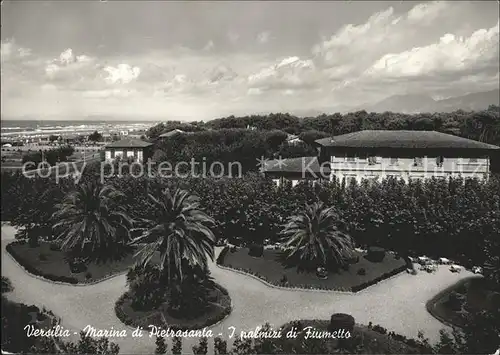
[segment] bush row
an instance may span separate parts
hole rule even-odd
[[[367,282],[362,283],[351,288],[352,292],[357,292],[368,287],[378,283],[379,282],[386,279],[391,277],[406,270],[406,265],[404,265],[385,273],[374,279]]]
[[[257,272],[244,268],[235,267],[229,264],[217,263],[220,265],[255,276],[268,283],[275,286],[293,289],[325,290],[337,291],[342,292],[358,292],[383,280],[391,277],[401,272],[406,270],[406,266],[402,266],[385,273],[378,277],[372,280],[353,286],[349,288],[338,287],[320,286],[314,286],[306,284],[291,285],[287,282],[278,281],[270,280],[264,276]]]
[[[423,344],[419,341],[412,338],[407,338],[406,336],[396,333],[393,331],[389,331],[385,328],[377,324],[373,325],[371,321],[370,323],[369,321],[368,328],[376,332],[381,334],[386,335],[393,339],[401,342],[413,348],[417,348],[422,346]]]
[[[207,318],[202,322],[188,326],[186,326],[175,324],[168,324],[167,326],[174,330],[195,330],[200,329],[211,326],[222,320],[230,314],[232,310],[230,299],[226,306],[221,306],[222,310],[218,313],[214,315]],[[138,324],[137,320],[130,316],[123,310],[123,306],[127,300],[129,300],[131,296],[129,292],[126,292],[119,298],[115,304],[115,313],[118,318],[124,324],[132,327],[143,326],[142,324]],[[220,290],[222,294],[223,294],[229,298],[228,291],[220,285],[215,286]]]
[[[31,265],[29,261],[24,260],[15,250],[14,245],[20,245],[24,243],[15,241],[6,246],[7,251],[26,271],[34,275],[42,277],[49,280],[57,282],[61,282],[73,284],[78,284],[78,280],[73,277],[62,276],[45,273],[37,269]]]

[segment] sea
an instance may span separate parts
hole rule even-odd
[[[73,135],[78,134],[89,134],[97,130],[98,132],[105,133],[125,131],[132,132],[137,132],[144,131],[158,123],[158,121],[109,121],[69,120],[1,120],[1,135],[3,138],[12,137],[30,137],[43,136],[53,134],[57,134],[62,135],[69,134]]]

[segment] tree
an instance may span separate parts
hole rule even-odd
[[[198,355],[206,355],[208,351],[208,340],[206,337],[202,337],[199,341],[199,344],[192,347],[193,353],[193,354]]]
[[[500,289],[500,238],[496,237],[491,240],[486,241],[485,253],[484,254],[486,258],[483,268],[484,272],[484,275],[494,289]]]
[[[311,205],[306,205],[305,210],[294,216],[290,217],[282,232],[286,242],[285,246],[292,248],[287,257],[290,259],[299,258],[299,266],[312,267],[316,268],[319,267],[338,266],[344,264],[346,259],[351,256],[354,245],[352,238],[347,234],[340,230],[338,226],[339,222],[339,217],[333,207],[325,208],[322,202],[318,202]]]
[[[227,355],[227,342],[219,337],[216,337],[214,340],[214,354],[217,355]]]
[[[103,137],[102,134],[100,134],[97,130],[88,136],[88,139],[89,141],[98,142],[102,141]]]
[[[173,339],[172,354],[175,355],[181,355],[182,353],[182,338],[180,337],[174,337]]]
[[[496,308],[491,311],[482,311],[470,313],[468,320],[462,329],[454,328],[451,334],[443,330],[440,333],[440,342],[434,348],[434,353],[439,354],[492,354],[498,349],[500,342],[500,324],[497,319],[500,319],[500,309]]]
[[[1,279],[1,294],[13,291],[13,287],[11,281],[6,277],[2,276]]]
[[[75,344],[71,342],[67,343],[63,343],[61,347],[62,352],[68,354],[84,354],[107,355],[118,355],[119,351],[119,347],[116,343],[110,342],[108,338],[103,337],[98,339],[95,339],[87,335],[82,331],[80,333],[80,337],[79,342]]]
[[[167,345],[166,345],[164,337],[161,337],[157,336],[156,339],[155,343],[156,345],[155,354],[166,354],[167,350]]]
[[[124,248],[130,239],[129,230],[132,226],[132,222],[120,200],[124,195],[111,186],[103,186],[96,182],[89,182],[77,186],[75,190],[66,195],[62,202],[56,206],[57,210],[52,217],[55,223],[53,229],[61,242],[62,250],[82,252],[88,256],[105,257],[105,253],[123,251],[120,247]]]
[[[214,224],[214,220],[199,209],[200,205],[199,198],[184,190],[177,189],[172,193],[167,189],[162,191],[159,200],[149,193],[149,198],[154,206],[156,214],[155,218],[150,221],[151,227],[141,236],[133,240],[133,244],[143,247],[138,253],[140,266],[148,264],[156,251],[160,251],[161,259],[160,269],[167,274],[167,281],[177,280],[182,281],[184,277],[183,265],[187,260],[191,266],[199,266],[202,270],[207,270],[207,256],[213,260],[214,254],[215,237],[209,226]]]

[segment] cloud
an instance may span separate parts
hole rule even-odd
[[[131,82],[138,78],[141,72],[140,68],[136,66],[133,67],[128,64],[120,64],[116,67],[108,66],[103,69],[109,74],[105,79],[107,83],[113,84],[118,83],[126,84]]]
[[[268,43],[270,39],[270,33],[269,31],[265,31],[260,33],[259,33],[257,37],[257,42],[263,44]]]
[[[22,47],[17,44],[14,39],[8,39],[6,40],[2,40],[0,44],[0,55],[2,63],[8,61],[23,58],[29,57],[31,54],[31,49]]]
[[[203,50],[205,51],[209,51],[213,49],[214,47],[214,43],[211,39],[204,47]]]
[[[387,54],[375,62],[371,68],[365,74],[376,79],[386,77],[399,78],[434,75],[448,75],[452,73],[458,74],[463,73],[468,75],[494,68],[498,72],[499,42],[499,22],[493,28],[476,30],[469,38],[460,37],[449,33],[443,35],[438,42],[422,47],[417,47],[398,53]]]
[[[298,56],[293,56],[282,59],[276,64],[264,68],[248,77],[248,83],[251,88],[259,88],[263,90],[290,88],[308,88],[313,80],[314,82],[315,66],[312,60],[301,60]]]
[[[398,12],[392,7],[384,8],[355,23],[345,23],[322,38],[297,41],[297,46],[288,46],[272,38],[279,32],[277,26],[258,33],[254,29],[246,32],[234,26],[230,32],[210,33],[200,42],[207,44],[188,47],[184,42],[177,47],[144,51],[128,48],[129,52],[109,52],[111,45],[83,53],[79,53],[77,42],[70,48],[60,48],[59,54],[41,54],[19,45],[13,40],[3,40],[1,44],[2,74],[2,104],[11,112],[30,110],[43,110],[44,105],[59,105],[69,112],[73,110],[108,112],[136,112],[147,105],[151,112],[173,112],[180,116],[195,114],[204,115],[243,114],[276,110],[323,110],[332,111],[345,106],[357,107],[362,102],[374,102],[391,95],[412,92],[443,96],[498,88],[499,25],[482,19],[474,4],[466,2],[431,2],[416,5],[407,12]],[[54,112],[52,106],[46,112]]]
[[[422,23],[423,20],[426,23],[430,23],[436,19],[437,17],[448,9],[448,4],[444,1],[435,1],[431,2],[419,4],[414,7],[408,12],[407,17],[409,23],[415,24]]]

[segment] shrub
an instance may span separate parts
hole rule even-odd
[[[85,274],[85,278],[88,280],[92,278],[92,274],[89,272],[88,272]]]
[[[362,276],[366,275],[366,271],[365,268],[360,268],[359,270],[358,268],[357,275],[362,275]]]
[[[377,247],[369,247],[368,249],[368,253],[366,257],[367,260],[374,262],[382,262],[385,257],[385,251],[383,248]]]
[[[338,313],[336,313],[331,316],[330,323],[328,327],[328,331],[331,332],[337,331],[343,329],[352,333],[355,323],[355,318],[348,314]]]
[[[133,327],[141,326],[146,327],[155,323],[146,318],[139,319],[131,317],[123,310],[125,302],[132,302],[132,296],[130,292],[126,292],[115,302],[115,314],[120,321],[126,325]],[[169,324],[169,328],[173,330],[190,330],[201,329],[212,325],[220,321],[230,314],[232,310],[232,308],[229,301],[228,305],[222,306],[222,311],[210,317],[208,317],[199,323],[191,323],[189,326],[176,324]],[[216,288],[219,289],[222,294],[228,296],[228,291],[220,285],[216,285]]]
[[[372,327],[372,330],[381,334],[387,334],[387,329],[377,324]]]
[[[263,245],[255,244],[254,244],[250,246],[248,255],[255,257],[260,257],[263,255],[263,251],[264,251]]]

